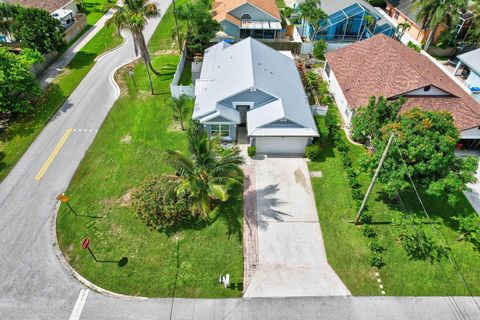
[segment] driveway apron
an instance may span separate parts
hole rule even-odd
[[[254,166],[257,195],[257,205],[258,247],[259,265],[245,293],[245,297],[282,297],[305,296],[338,296],[351,294],[327,262],[324,245],[310,181],[308,167],[304,158],[286,157],[259,156],[254,162]]]

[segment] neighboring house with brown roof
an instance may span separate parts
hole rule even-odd
[[[234,38],[245,38],[252,37],[258,39],[266,39],[273,40],[278,37],[278,32],[282,30],[281,20],[281,16],[275,0],[216,0],[214,4],[214,19],[219,22],[226,34]]]
[[[345,123],[349,126],[356,109],[366,105],[371,96],[383,96],[391,100],[404,96],[407,101],[402,108],[403,111],[416,107],[432,111],[447,111],[452,114],[456,126],[461,133],[462,139],[480,139],[480,104],[476,101],[450,77],[425,56],[395,40],[384,35],[377,35],[371,38],[352,45],[326,54],[326,62],[324,71],[329,83],[331,90]]]
[[[26,7],[33,7],[43,9],[51,13],[60,9],[69,10],[73,11],[74,16],[78,11],[75,0],[0,0],[2,2],[14,4],[18,4],[22,5]]]

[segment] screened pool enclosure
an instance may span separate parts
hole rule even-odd
[[[365,5],[357,2],[331,13],[327,12],[328,18],[321,23],[321,27],[314,36],[315,40],[322,39],[328,42],[352,42],[368,38],[376,34],[384,34],[391,37],[395,32],[395,28],[385,19],[380,16],[373,7],[367,9]],[[310,37],[314,31],[313,27],[309,25],[308,32]]]

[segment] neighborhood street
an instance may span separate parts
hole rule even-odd
[[[465,319],[480,319],[480,313],[477,302],[470,297],[353,297],[327,263],[306,164],[303,159],[282,161],[275,159],[266,160],[259,165],[266,166],[263,175],[273,174],[266,167],[279,168],[279,164],[287,166],[300,166],[294,175],[283,181],[281,176],[273,180],[257,179],[257,185],[271,201],[268,207],[259,207],[266,216],[258,222],[267,225],[259,236],[264,246],[270,241],[284,241],[270,245],[276,250],[268,257],[260,250],[260,261],[273,262],[268,267],[281,266],[284,255],[293,255],[299,259],[295,267],[308,263],[307,276],[321,267],[323,274],[317,274],[316,280],[323,282],[318,286],[309,282],[309,277],[296,279],[303,288],[297,296],[309,295],[311,297],[273,298],[202,299],[120,297],[96,292],[79,282],[61,262],[57,256],[59,250],[55,246],[55,214],[58,209],[57,196],[66,190],[76,170],[120,93],[113,79],[115,71],[135,58],[131,35],[125,32],[126,40],[122,47],[102,56],[0,185],[0,319],[231,319]],[[302,187],[310,192],[305,199],[300,197],[288,208],[281,203],[271,204],[276,196],[291,197]],[[279,236],[287,232],[283,229],[293,225],[300,236],[295,243]],[[150,39],[161,18],[151,18],[144,32],[146,40]],[[162,13],[166,12],[171,0],[159,0],[157,4]],[[286,267],[280,277],[287,283],[292,280]],[[277,191],[271,181],[293,183],[289,185],[280,185],[283,189]],[[294,211],[303,201],[304,210],[294,217]],[[260,289],[253,296],[273,295]],[[267,277],[276,271],[268,270]],[[264,230],[278,230],[268,234]],[[273,277],[265,281],[278,281]]]

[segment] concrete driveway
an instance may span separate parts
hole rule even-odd
[[[256,213],[258,234],[258,266],[243,296],[250,297],[281,297],[304,296],[329,296],[350,295],[348,290],[327,262],[322,236],[310,181],[308,168],[305,159],[293,157],[266,157],[253,161],[257,196]]]

